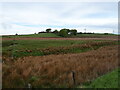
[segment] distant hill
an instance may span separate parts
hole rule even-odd
[[[10,36],[10,38],[15,37],[61,37],[53,33],[41,33],[39,34],[34,34],[22,35],[9,35],[1,36],[4,38],[5,37],[9,38]]]

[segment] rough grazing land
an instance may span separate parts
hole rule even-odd
[[[107,36],[109,37],[105,37],[95,38],[97,37],[91,38],[92,37],[88,38],[65,38],[55,37],[57,38],[53,37],[48,37],[50,38],[42,37],[44,38],[40,37],[19,37],[15,38],[15,39],[16,40],[35,40],[33,39],[42,40],[118,40],[118,36]],[[14,38],[1,38],[4,40],[14,40],[14,39]]]
[[[14,50],[13,51],[11,46],[10,48],[11,43],[14,43],[10,41],[11,42],[3,42],[3,46],[5,50],[3,50],[3,57],[2,55],[3,59],[2,57],[3,61],[7,62],[6,61],[11,61],[11,60],[13,56],[15,61],[16,58],[27,56],[40,56],[47,55],[56,54],[54,55],[59,54],[75,53],[85,52],[91,50],[95,50],[99,48],[100,47],[108,45],[114,45],[118,43],[114,41],[87,41],[85,42],[81,41],[69,42],[66,40],[65,42],[65,39],[63,43],[63,41],[61,42],[60,40],[60,42],[56,40],[58,42],[52,41],[47,42],[49,41],[40,42],[42,41],[38,42],[37,43],[37,39],[35,42],[30,40],[31,41],[30,43],[26,43],[18,42],[19,43],[16,47],[16,50],[14,46]],[[26,42],[30,42],[28,41],[23,41]],[[45,43],[43,44],[40,43]],[[60,45],[58,44],[61,43]],[[9,49],[8,47],[9,45]],[[68,46],[65,46],[66,45]],[[8,62],[9,63],[11,62]]]
[[[75,84],[78,85],[79,85],[85,82],[90,81],[100,76],[117,68],[118,57],[118,53],[117,52],[118,46],[116,45],[112,45],[114,46],[108,46],[102,47],[96,50],[93,50],[88,52],[73,54],[54,55],[42,56],[32,56],[21,58],[20,58],[15,62],[11,64],[3,64],[3,87],[26,87],[26,84],[30,83],[32,86],[33,87],[72,87],[76,85],[73,85],[73,81],[71,73],[71,71],[74,71],[75,73]]]

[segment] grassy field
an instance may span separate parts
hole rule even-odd
[[[2,45],[3,49],[2,48],[3,54],[4,56],[8,55],[9,57],[13,56],[15,57],[32,56],[40,56],[52,54],[59,54],[72,53],[76,53],[83,52],[89,50],[93,50],[102,46],[104,46],[110,44],[110,45],[115,44],[115,42],[109,41],[94,40],[90,41],[72,40],[14,40],[16,41],[12,40],[6,40],[8,41],[3,41]],[[86,45],[87,43],[87,47]]]
[[[11,35],[1,36],[4,38],[11,38],[24,37],[61,37],[53,33],[41,33],[39,34],[34,34],[22,35]]]
[[[3,38],[11,38],[24,37],[62,37],[58,35],[53,33],[41,33],[39,34],[35,34],[21,35],[5,35],[1,37]],[[71,37],[82,37],[80,38],[84,37],[82,38],[87,37],[96,37],[97,38],[104,37],[108,36],[106,37],[111,36],[118,36],[114,34],[110,34],[106,35],[104,34],[100,34],[94,33],[96,34],[78,34],[75,36],[68,36]]]
[[[77,37],[101,37],[112,36],[116,36],[118,35],[112,34],[106,34],[108,35],[96,33],[94,34],[77,34]]]
[[[115,70],[115,71],[108,73],[108,74],[97,79],[90,84],[91,85],[87,87],[91,88],[118,88],[118,79],[119,81],[118,76],[118,70]],[[120,69],[119,70],[120,72]]]
[[[18,40],[12,41],[14,40],[11,40],[7,41],[3,41],[2,43],[3,47],[7,48],[8,47],[12,45],[13,44],[17,45],[13,48],[21,50],[22,49],[30,49],[33,50],[31,49],[41,48],[56,47],[63,46],[67,46],[79,44],[85,43],[87,41],[81,41],[67,40]]]
[[[23,88],[27,87],[28,82],[29,83],[33,86],[31,87],[40,88],[71,88],[81,86],[86,88],[93,87],[91,88],[102,87],[109,87],[106,83],[107,77],[109,78],[116,77],[116,71],[108,76],[102,79],[101,79],[103,75],[116,69],[117,68],[117,52],[118,46],[120,42],[113,40],[79,40],[78,39],[74,40],[70,39],[66,40],[63,39],[59,40],[49,40],[49,38],[46,40],[32,39],[32,38],[36,37],[38,36],[30,35],[24,36],[20,35],[22,36],[15,36],[16,37],[30,37],[31,39],[25,40],[3,40],[2,43],[2,47],[3,73],[2,72],[3,80],[3,88]],[[109,84],[112,83],[111,87],[116,87],[116,82],[117,82],[115,78],[112,79],[113,83],[109,81]],[[46,34],[41,35],[41,37],[56,37],[57,36],[49,35],[53,33],[51,33],[44,35]],[[75,84],[73,84],[73,81],[71,73],[73,70],[75,74]],[[15,37],[13,36],[4,36],[5,39],[5,37],[10,38]],[[101,81],[99,81],[98,77],[100,77]],[[93,82],[91,83],[88,82]],[[105,83],[103,84],[100,83]]]
[[[102,76],[92,81],[93,82],[89,82],[85,84],[83,85],[85,86],[81,86],[77,88],[83,87],[82,88],[84,87],[85,88],[118,88],[119,87],[118,83],[119,79],[118,77],[118,73],[120,73],[120,68],[118,69],[117,69]]]
[[[16,51],[18,51],[19,54],[20,53],[26,54],[28,53],[23,53],[27,51],[24,50],[32,50],[36,51],[36,53],[34,51],[33,54],[36,54],[37,53],[38,49],[48,48],[59,47],[65,46],[66,47],[72,45],[80,44],[85,43],[85,41],[81,41],[67,40],[15,40],[17,41],[11,40],[6,40],[8,41],[3,41],[2,44],[4,56],[6,54],[10,54],[11,53],[12,54]],[[24,52],[20,52],[19,52],[20,51],[22,51]]]

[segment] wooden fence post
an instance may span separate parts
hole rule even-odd
[[[73,71],[71,72],[72,76],[73,85],[75,85],[76,84],[75,79],[75,72]]]

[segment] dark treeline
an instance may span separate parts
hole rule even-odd
[[[68,29],[64,28],[58,31],[56,28],[54,31],[50,31],[53,30],[51,28],[47,28],[46,31],[37,32],[39,33],[37,34],[46,33],[53,33],[63,37],[76,36],[78,34],[96,34],[93,32],[79,32],[75,29]],[[104,35],[108,35],[110,33],[104,33]],[[14,35],[19,35],[17,33]],[[38,33],[33,33],[36,34]]]

